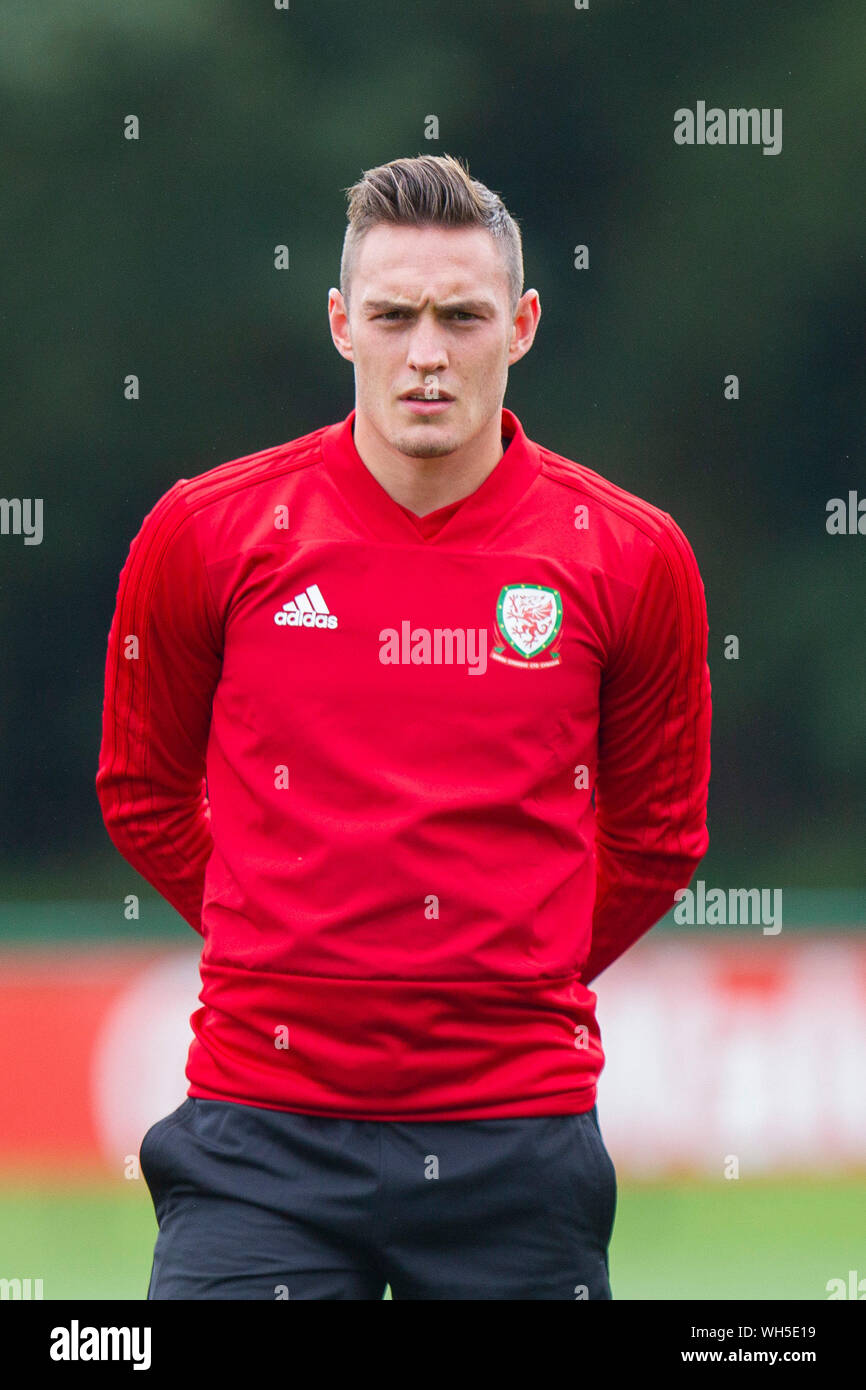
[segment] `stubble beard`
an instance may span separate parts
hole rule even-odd
[[[433,458],[440,457],[453,453],[459,446],[458,442],[452,439],[427,439],[414,436],[398,437],[392,441],[394,447],[407,456],[419,458]]]

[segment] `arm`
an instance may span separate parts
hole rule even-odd
[[[600,699],[599,752],[596,785],[596,896],[589,956],[581,972],[581,982],[588,984],[662,917],[673,904],[675,890],[686,887],[709,842],[706,817],[710,761],[711,690],[706,658],[708,629],[704,591],[697,565],[687,539],[667,515],[665,531],[660,535],[621,638],[603,676]]]
[[[206,751],[213,696],[221,671],[221,634],[196,536],[196,523],[180,490],[183,478],[170,489],[149,513],[132,544],[120,577],[116,607],[108,639],[101,745],[95,786],[108,833],[119,852],[200,933],[205,866],[211,852],[210,809],[205,790]]]

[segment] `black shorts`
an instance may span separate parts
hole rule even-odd
[[[159,1227],[147,1299],[309,1300],[382,1299],[388,1284],[394,1299],[520,1300],[609,1299],[608,1252],[617,1199],[616,1175],[593,1110],[581,1114],[464,1121],[411,1122],[361,1121],[272,1110],[237,1103],[190,1098],[148,1130],[141,1145],[141,1168],[151,1194]]]

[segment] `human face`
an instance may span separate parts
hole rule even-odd
[[[522,296],[516,318],[510,314],[509,285],[502,248],[485,229],[376,225],[359,242],[349,293],[349,313],[338,290],[331,290],[329,310],[335,346],[355,367],[356,411],[392,449],[413,457],[432,457],[454,453],[492,425],[498,431],[509,366],[530,348],[539,312],[535,290]],[[406,399],[411,391],[422,399]]]

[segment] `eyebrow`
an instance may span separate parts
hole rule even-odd
[[[436,306],[438,310],[446,312],[453,310],[481,314],[488,312],[495,312],[495,306],[492,302],[482,299],[462,299],[450,301],[443,301]],[[416,312],[416,306],[405,301],[397,300],[364,300],[362,306],[366,311],[379,312],[386,312],[394,310],[404,310],[410,312]]]

